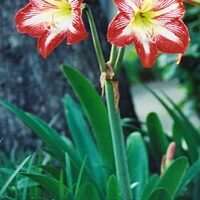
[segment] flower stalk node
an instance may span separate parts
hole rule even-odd
[[[112,66],[110,62],[109,61],[106,63],[106,67],[105,71],[102,72],[100,78],[100,82],[102,91],[101,95],[104,96],[105,91],[105,87],[106,81],[110,81],[112,85],[114,92],[114,98],[115,104],[115,108],[118,109],[119,101],[120,97],[119,92],[119,88],[118,84],[119,85],[115,75],[115,73]]]

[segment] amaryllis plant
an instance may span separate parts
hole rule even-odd
[[[73,1],[73,0],[69,1],[61,0],[31,0],[30,3],[20,10],[16,16],[15,21],[16,19],[16,26],[18,31],[22,33],[26,33],[34,37],[38,37],[38,49],[41,55],[45,58],[65,39],[66,39],[67,44],[74,44],[86,38],[88,34],[85,29],[82,19],[82,8],[81,10],[82,1],[80,0]]]
[[[145,0],[147,1],[137,1],[115,0],[116,5],[118,9],[118,13],[111,23],[108,30],[108,40],[114,45],[119,46],[123,46],[132,44],[135,45],[136,50],[138,54],[143,65],[147,67],[151,67],[154,63],[157,57],[158,52],[184,54],[188,46],[189,40],[189,35],[188,30],[184,23],[183,24],[182,17],[184,16],[185,10],[182,1],[163,0],[159,1]]]
[[[94,89],[82,75],[75,70],[66,66],[62,67],[65,75],[78,97],[84,109],[85,116],[81,117],[81,109],[68,98],[66,105],[66,114],[69,118],[69,125],[78,153],[69,141],[58,136],[52,128],[34,116],[23,112],[2,100],[0,104],[13,112],[42,138],[60,163],[65,166],[66,176],[70,176],[71,166],[81,167],[75,191],[69,187],[73,188],[72,179],[67,181],[68,190],[65,186],[57,193],[63,192],[63,199],[90,199],[90,192],[94,200],[104,199],[111,200],[158,200],[162,198],[169,200],[175,199],[185,186],[182,182],[188,166],[187,158],[183,157],[174,161],[175,155],[176,143],[170,144],[171,140],[176,140],[178,149],[181,142],[178,137],[170,139],[159,133],[163,146],[156,143],[162,151],[161,176],[155,175],[149,178],[149,174],[140,170],[140,165],[136,166],[132,163],[138,163],[142,156],[145,161],[140,163],[143,167],[148,165],[144,142],[140,134],[136,133],[130,136],[125,146],[118,105],[120,95],[118,89],[118,77],[122,64],[126,45],[134,46],[143,66],[152,67],[160,53],[176,54],[180,58],[186,51],[190,42],[189,32],[183,21],[185,10],[183,0],[114,0],[117,10],[117,14],[108,26],[107,39],[112,46],[109,60],[105,61],[92,12],[86,1],[80,0],[32,0],[17,13],[15,18],[17,30],[21,33],[27,34],[38,39],[38,52],[46,59],[60,43],[65,41],[69,46],[87,39],[89,30],[87,32],[81,15],[86,14],[89,24],[91,35],[95,49],[101,74],[100,79],[102,94],[106,96],[106,108],[101,98]],[[169,109],[165,103],[151,91],[175,119],[181,132],[187,123],[183,123],[185,119],[179,110],[175,110],[182,116],[183,122]],[[147,121],[148,130],[151,134],[153,129],[148,120],[152,120],[156,130],[161,129],[156,115],[151,114]],[[94,180],[94,186],[88,185],[79,190],[82,175],[90,181]],[[83,121],[86,116],[95,136],[88,134],[89,130]],[[44,182],[36,176],[25,174],[44,186]],[[56,192],[57,182],[50,180],[55,186],[53,190],[57,200],[59,199]],[[143,179],[138,180],[134,179],[139,170]],[[77,135],[77,130],[82,131],[79,126],[84,127],[84,134]],[[199,140],[199,136],[192,128],[194,136]],[[191,144],[187,136],[186,142],[191,149]],[[116,174],[117,179],[111,177],[108,182],[109,176]],[[89,197],[80,197],[85,192]],[[68,164],[71,158],[73,162],[72,166]],[[171,176],[175,183],[169,183]],[[80,120],[74,120],[79,115]],[[184,151],[179,149],[182,156]],[[98,192],[93,189],[97,186]],[[74,105],[73,109],[68,105]],[[137,156],[132,159],[132,155]],[[60,178],[64,178],[61,173]],[[194,1],[186,1],[193,3]],[[173,106],[173,102],[169,100]]]

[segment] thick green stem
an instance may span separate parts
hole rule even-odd
[[[99,66],[101,71],[101,72],[105,71],[106,67],[105,61],[101,46],[99,38],[96,27],[94,20],[93,15],[91,10],[87,4],[83,4],[83,8],[86,12],[88,19],[92,35],[93,42],[97,57]]]
[[[106,94],[106,98],[110,123],[111,127],[112,139],[113,143],[113,147],[115,159],[115,163],[118,181],[119,181],[119,185],[121,190],[122,198],[124,200],[132,200],[132,197],[130,187],[130,183],[128,171],[127,162],[125,152],[125,147],[123,133],[120,121],[119,109],[116,109],[114,93],[114,89],[112,84],[110,81],[106,81],[105,90]]]

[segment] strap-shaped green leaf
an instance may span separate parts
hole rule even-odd
[[[68,188],[62,184],[62,183],[55,179],[49,176],[39,174],[29,173],[22,173],[23,175],[28,177],[40,184],[47,192],[53,195],[53,196],[56,200],[60,200],[61,198],[62,197],[66,197],[63,199],[66,199],[68,192]]]
[[[72,146],[65,142],[64,141],[58,133],[42,120],[31,114],[27,113],[24,112],[13,105],[3,100],[0,100],[0,105],[7,109],[13,113],[29,127],[33,130],[34,133],[38,135],[57,159],[64,165],[65,163],[65,157],[64,153],[67,151],[72,161],[75,165],[75,166],[79,167],[81,166],[81,162],[77,155],[76,155],[75,151]]]
[[[169,166],[169,167],[166,171],[161,177],[157,186],[157,188],[162,188],[166,189],[169,194],[172,200],[175,196],[181,184],[186,172],[188,165],[188,161],[186,157],[181,157],[177,159]]]
[[[183,191],[187,184],[189,184],[192,180],[193,179],[199,175],[200,173],[200,159],[198,159],[187,171],[182,181],[181,185],[179,189],[179,193],[183,192]]]
[[[106,185],[105,174],[102,172],[104,172],[104,168],[102,168],[102,162],[98,151],[97,150],[95,142],[92,136],[88,126],[81,110],[80,106],[75,103],[71,97],[67,95],[64,99],[65,112],[68,124],[69,130],[70,128],[70,133],[75,144],[76,149],[82,160],[87,156],[87,160],[86,164],[90,170],[96,183],[98,183],[99,187],[102,188]]]
[[[0,190],[0,199],[1,199],[4,193],[8,187],[9,185],[13,180],[19,172],[27,162],[30,158],[30,156],[29,156],[22,161],[22,162],[16,169],[9,177]]]
[[[116,176],[112,175],[111,177],[110,175],[107,186],[107,191],[106,200],[121,200],[120,190],[117,178]]]
[[[91,126],[93,131],[96,142],[104,163],[104,167],[109,170],[109,173],[114,171],[114,157],[113,153],[112,144],[111,134],[109,122],[108,115],[106,108],[100,96],[90,82],[82,75],[76,70],[71,68],[67,66],[63,66],[63,70],[66,77],[68,81],[72,87],[80,102]]]
[[[164,188],[160,188],[160,189],[155,190],[150,196],[147,200],[172,200],[172,199],[169,194]]]
[[[76,198],[75,196],[75,200],[100,200],[100,197],[97,190],[94,185],[87,181],[85,181],[81,186],[81,187],[77,196]]]
[[[152,175],[152,178],[151,176],[147,184],[145,185],[144,190],[141,197],[141,200],[146,200],[152,193],[156,187],[157,184],[159,180],[159,176],[156,174],[157,175]]]
[[[173,119],[176,126],[180,132],[173,132],[178,134],[178,137],[182,136],[182,138],[184,138],[186,142],[188,147],[188,151],[191,161],[194,162],[198,159],[198,148],[197,143],[199,139],[199,133],[196,132],[194,128],[191,128],[191,125],[192,126],[190,122],[188,122],[187,118],[183,117],[183,114],[180,113],[180,110],[177,110],[177,108],[173,102],[170,98],[166,96],[174,108],[173,110],[158,94],[157,94],[152,90],[149,88],[147,88],[155,97],[163,106],[169,114]],[[174,136],[176,141],[177,137],[177,136]]]
[[[147,123],[148,133],[152,144],[156,153],[156,154],[160,156],[160,158],[165,154],[168,146],[168,141],[164,132],[162,126],[161,122],[157,114],[152,112],[152,113],[149,114],[147,118]]]
[[[133,193],[134,199],[139,200],[143,190],[144,190],[144,187],[148,181],[148,161],[146,149],[141,135],[137,132],[135,132],[130,135],[127,140],[127,158],[129,171],[131,182],[132,183],[138,182],[137,183],[139,184],[133,189]]]

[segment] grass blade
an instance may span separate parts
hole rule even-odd
[[[75,191],[75,197],[77,197],[80,187],[81,184],[81,180],[83,175],[84,169],[86,163],[87,157],[86,157],[83,162],[81,167],[80,170],[78,177],[78,178]]]
[[[23,189],[22,194],[22,200],[26,200],[27,198],[27,190],[28,182],[28,178],[25,179],[27,180],[25,180]],[[33,164],[35,157],[35,153],[31,158],[27,169],[27,173],[29,173]]]
[[[6,190],[9,185],[16,176],[18,173],[20,171],[30,158],[32,156],[27,156],[29,157],[26,157],[23,161],[16,169],[10,176],[0,190],[0,200],[3,194]]]
[[[60,194],[60,191],[62,191],[62,195],[66,198],[63,199],[66,199],[68,192],[68,188],[67,188],[59,181],[49,176],[44,175],[40,174],[30,173],[21,173],[21,174],[30,178],[41,185],[48,193],[51,193],[57,200],[61,199],[59,198]]]

